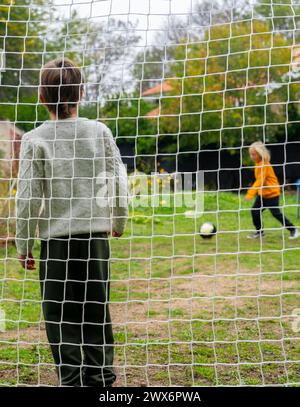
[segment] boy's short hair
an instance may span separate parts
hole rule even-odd
[[[77,67],[73,61],[65,57],[63,58],[58,58],[50,61],[42,67],[40,75],[40,93],[43,97],[46,105],[49,111],[57,115],[60,120],[68,117],[71,115],[70,109],[77,106],[75,105],[79,102],[83,86],[84,78],[81,69]]]

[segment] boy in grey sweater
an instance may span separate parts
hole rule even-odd
[[[108,236],[120,237],[124,231],[128,215],[127,174],[111,132],[103,123],[78,116],[78,105],[83,93],[83,74],[70,59],[64,58],[48,62],[41,71],[40,100],[49,110],[51,120],[47,120],[40,126],[24,135],[21,142],[20,161],[16,199],[16,247],[22,266],[30,270],[36,269],[32,251],[37,226],[41,243],[39,268],[43,311],[47,335],[55,363],[60,386],[110,386],[117,378],[113,367],[114,343],[109,307],[110,273],[109,263],[110,251]]]

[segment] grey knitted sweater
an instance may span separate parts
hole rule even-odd
[[[26,254],[32,251],[37,227],[39,237],[43,239],[74,234],[106,231],[123,233],[126,225],[128,214],[128,182],[126,170],[111,132],[107,126],[100,122],[82,117],[59,120],[48,120],[35,129],[24,134],[21,143],[17,191],[15,199],[16,205],[16,247],[19,254]]]

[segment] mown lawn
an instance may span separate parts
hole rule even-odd
[[[247,234],[253,229],[249,210],[251,203],[245,202],[242,195],[227,193],[205,193],[204,214],[198,218],[186,218],[183,213],[191,208],[181,207],[132,208],[126,232],[121,239],[111,240],[111,308],[115,337],[115,364],[118,375],[117,385],[188,385],[300,385],[300,336],[294,313],[299,306],[300,278],[300,241],[289,241],[288,234],[267,211],[263,212],[266,236],[261,242],[247,239]],[[41,310],[38,268],[35,272],[23,270],[18,263],[14,246],[1,247],[0,281],[1,307],[6,313],[6,332],[0,333],[0,385],[56,385],[56,376],[45,333]],[[200,224],[205,221],[215,222],[218,234],[212,240],[203,240],[199,235]],[[295,222],[295,195],[285,193],[285,215]],[[37,261],[39,256],[39,241],[36,240],[34,254]]]

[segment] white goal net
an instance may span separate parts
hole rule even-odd
[[[22,268],[15,245],[16,212],[15,203],[22,136],[49,120],[49,114],[38,98],[41,67],[54,58],[70,58],[84,73],[84,96],[79,108],[79,117],[102,122],[110,129],[128,173],[130,192],[128,221],[124,234],[118,238],[110,237],[110,291],[108,299],[114,342],[105,348],[97,342],[102,359],[94,360],[104,378],[103,361],[110,363],[116,374],[115,386],[294,386],[300,384],[300,277],[299,273],[300,239],[294,239],[299,224],[300,165],[300,1],[290,0],[2,0],[0,6],[0,344],[0,386],[58,386],[56,367],[47,335],[39,270],[41,245],[37,232],[32,253],[37,267],[33,270]],[[244,198],[255,180],[255,161],[249,154],[249,146],[260,140],[272,155],[268,171],[274,171],[273,183],[256,185],[252,201]],[[64,316],[60,313],[51,327],[61,334],[57,349],[60,367],[94,369],[84,358],[84,346],[77,343],[80,359],[63,359],[73,341],[72,335],[66,339],[63,334]],[[97,320],[87,328],[105,342],[104,328]],[[51,300],[58,306],[67,301],[68,283],[64,280],[62,296]],[[261,208],[255,195],[263,190],[271,192]],[[76,255],[64,262],[69,269],[76,263]],[[69,179],[62,179],[62,188],[68,190]],[[81,297],[82,304],[88,308],[90,301]],[[255,230],[264,228],[264,233],[254,236]],[[57,281],[54,267],[50,280]],[[88,282],[81,275],[77,277],[87,286]],[[83,333],[84,321],[76,326]],[[73,166],[74,190],[77,176]],[[77,279],[73,269],[72,280]]]

